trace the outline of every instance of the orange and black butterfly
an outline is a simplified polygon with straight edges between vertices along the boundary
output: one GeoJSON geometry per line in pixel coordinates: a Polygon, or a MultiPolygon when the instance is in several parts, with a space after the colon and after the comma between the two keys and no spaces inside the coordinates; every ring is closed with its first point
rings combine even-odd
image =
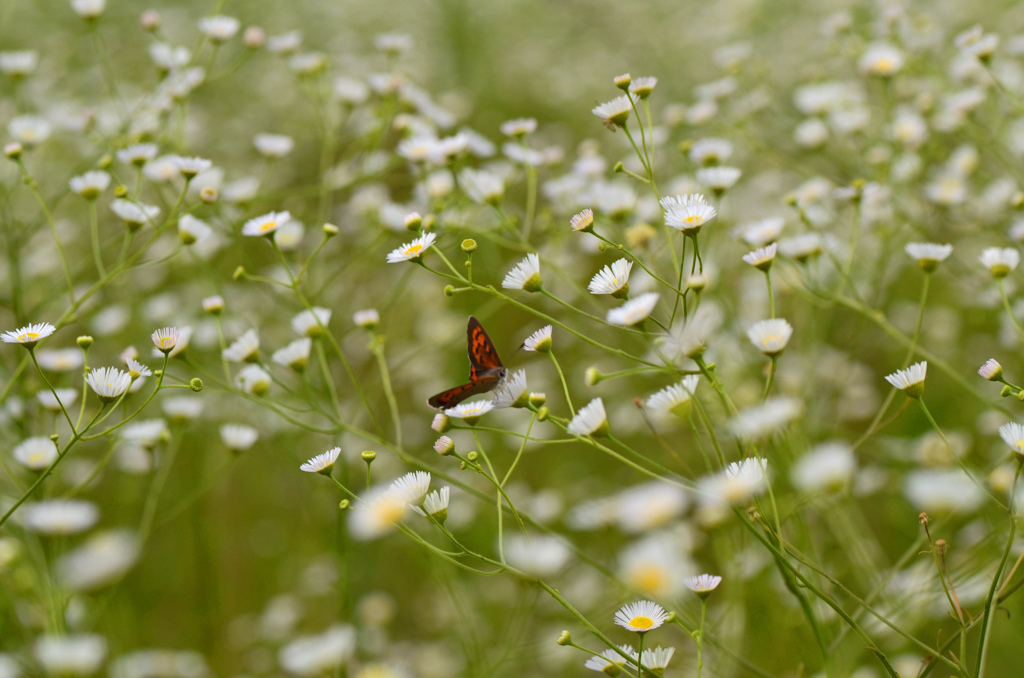
{"type": "Polygon", "coordinates": [[[470,381],[435,395],[427,400],[430,406],[440,409],[446,409],[454,406],[473,395],[490,391],[497,387],[506,375],[506,371],[493,344],[478,320],[470,316],[467,327],[468,353],[471,367],[470,372],[470,381]]]}

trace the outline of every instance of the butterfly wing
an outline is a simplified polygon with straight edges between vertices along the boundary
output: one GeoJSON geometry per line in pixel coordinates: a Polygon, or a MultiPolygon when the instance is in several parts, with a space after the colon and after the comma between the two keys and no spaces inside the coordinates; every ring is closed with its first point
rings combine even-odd
{"type": "Polygon", "coordinates": [[[453,407],[471,396],[493,390],[500,382],[502,376],[495,374],[489,374],[437,394],[428,399],[428,404],[432,407],[439,409],[447,409],[453,407]]]}
{"type": "Polygon", "coordinates": [[[468,321],[467,330],[468,354],[471,365],[470,376],[471,381],[475,381],[483,377],[493,375],[504,375],[504,369],[495,347],[480,323],[476,318],[471,316],[468,321]]]}

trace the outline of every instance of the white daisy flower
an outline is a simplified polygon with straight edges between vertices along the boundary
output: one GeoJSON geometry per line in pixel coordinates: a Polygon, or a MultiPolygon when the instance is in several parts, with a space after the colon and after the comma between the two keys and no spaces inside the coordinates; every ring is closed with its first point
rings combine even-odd
{"type": "Polygon", "coordinates": [[[608,310],[606,320],[611,324],[621,326],[633,326],[648,318],[658,302],[659,294],[654,291],[637,296],[620,307],[608,310]]]}
{"type": "Polygon", "coordinates": [[[702,515],[705,520],[710,518],[718,519],[728,511],[730,506],[739,506],[749,503],[752,498],[762,493],[766,488],[766,479],[767,459],[748,458],[740,462],[733,462],[722,472],[699,480],[697,489],[702,515]]]}
{"type": "Polygon", "coordinates": [[[586,436],[592,435],[597,436],[607,433],[608,429],[608,422],[602,399],[596,398],[579,410],[567,426],[567,432],[573,435],[586,436]]]}
{"type": "Polygon", "coordinates": [[[500,175],[484,170],[477,170],[470,168],[465,168],[459,174],[459,184],[471,200],[479,204],[486,204],[497,205],[501,200],[505,192],[504,180],[500,175]]]}
{"type": "Polygon", "coordinates": [[[57,459],[58,451],[53,441],[45,437],[32,437],[23,441],[14,448],[12,455],[16,461],[31,470],[40,471],[49,467],[57,459]]]}
{"type": "Polygon", "coordinates": [[[188,214],[181,216],[178,222],[178,232],[179,238],[184,245],[191,245],[210,237],[213,233],[213,229],[205,222],[188,214]]]}
{"type": "MultiPolygon", "coordinates": [[[[107,642],[104,637],[96,634],[83,634],[65,635],[47,634],[36,638],[33,647],[33,654],[47,675],[58,676],[89,676],[100,670],[107,655],[107,642]]],[[[85,18],[93,18],[102,12],[102,1],[98,11],[94,14],[89,15],[81,14],[85,18]]],[[[80,0],[72,0],[74,5],[86,5],[80,0]]]]}
{"type": "Polygon", "coordinates": [[[985,495],[970,478],[958,469],[944,470],[924,469],[911,471],[905,478],[904,491],[909,501],[917,510],[935,514],[948,514],[971,515],[985,502],[985,495]]]}
{"type": "Polygon", "coordinates": [[[932,272],[937,268],[938,264],[945,260],[951,255],[953,248],[951,244],[919,243],[910,243],[905,246],[905,252],[910,256],[916,260],[921,269],[927,272],[932,272]]]}
{"type": "Polygon", "coordinates": [[[771,268],[778,250],[778,243],[773,243],[769,245],[743,255],[742,259],[745,263],[763,271],[767,271],[771,268]]]}
{"type": "Polygon", "coordinates": [[[299,335],[314,338],[320,336],[325,328],[328,326],[332,315],[331,309],[320,307],[315,307],[303,311],[294,316],[291,322],[293,330],[299,335]]]}
{"type": "Polygon", "coordinates": [[[127,530],[113,530],[93,535],[81,546],[63,555],[56,563],[56,571],[57,579],[65,588],[75,592],[92,590],[120,579],[136,562],[140,553],[140,545],[137,537],[127,530]]]}
{"type": "Polygon", "coordinates": [[[141,377],[151,376],[153,374],[150,369],[133,358],[129,358],[126,360],[126,364],[129,374],[133,381],[141,377]]]}
{"type": "Polygon", "coordinates": [[[212,161],[199,157],[192,157],[174,156],[174,163],[180,173],[186,180],[190,180],[202,172],[209,170],[212,166],[212,161]]]}
{"type": "Polygon", "coordinates": [[[15,343],[20,344],[29,349],[33,348],[39,341],[51,335],[57,329],[49,323],[41,323],[31,324],[13,331],[8,331],[0,335],[0,339],[5,343],[15,343]]]}
{"type": "Polygon", "coordinates": [[[658,78],[651,76],[632,78],[629,88],[629,92],[642,100],[648,98],[658,83],[658,78]]]}
{"type": "Polygon", "coordinates": [[[52,412],[60,412],[62,403],[65,408],[69,407],[76,401],[78,394],[78,390],[73,388],[57,388],[52,391],[48,390],[42,390],[36,393],[36,397],[38,401],[43,407],[52,412]]]}
{"type": "Polygon", "coordinates": [[[790,476],[794,486],[801,491],[811,494],[834,492],[850,486],[857,471],[856,459],[851,447],[847,443],[834,441],[817,445],[795,463],[790,470],[790,476]]]}
{"type": "Polygon", "coordinates": [[[394,250],[387,255],[387,263],[397,263],[407,261],[418,261],[423,255],[433,244],[436,239],[436,233],[427,233],[422,236],[394,250]]]}
{"type": "Polygon", "coordinates": [[[159,207],[141,204],[122,199],[115,199],[110,206],[117,216],[120,217],[130,231],[134,231],[140,228],[145,224],[155,219],[161,211],[159,207]]]}
{"type": "Polygon", "coordinates": [[[859,68],[864,74],[886,77],[891,77],[902,69],[905,59],[901,50],[888,43],[876,43],[869,45],[858,61],[859,68]]]}
{"type": "Polygon", "coordinates": [[[779,241],[779,249],[784,255],[801,263],[805,262],[812,257],[819,255],[822,251],[822,238],[816,233],[805,233],[779,241]]]}
{"type": "Polygon", "coordinates": [[[165,421],[161,419],[152,419],[134,422],[124,427],[121,431],[121,435],[123,439],[141,444],[146,447],[154,447],[159,443],[166,438],[169,432],[165,421]]]}
{"type": "Polygon", "coordinates": [[[336,625],[319,634],[296,637],[281,648],[277,658],[279,663],[288,673],[298,676],[321,676],[330,674],[335,671],[354,654],[357,646],[355,630],[351,626],[343,625],[336,625]]]}
{"type": "Polygon", "coordinates": [[[535,352],[550,353],[552,346],[552,338],[553,328],[550,324],[531,334],[524,342],[523,347],[525,351],[535,352]]]}
{"type": "Polygon", "coordinates": [[[628,120],[633,109],[633,104],[638,98],[631,94],[617,97],[611,101],[602,104],[592,109],[592,113],[605,121],[605,124],[614,125],[621,127],[625,127],[628,120]]]}
{"type": "Polygon", "coordinates": [[[400,33],[384,33],[374,36],[374,45],[376,49],[384,52],[388,52],[396,54],[411,51],[415,43],[411,35],[400,33]]]}
{"type": "Polygon", "coordinates": [[[20,510],[18,515],[24,528],[31,532],[54,536],[62,536],[81,533],[93,527],[99,521],[99,509],[94,503],[82,500],[73,500],[56,499],[25,504],[20,510]]]}
{"type": "Polygon", "coordinates": [[[178,329],[173,327],[166,327],[157,330],[152,333],[151,338],[158,351],[165,354],[169,354],[176,346],[180,337],[180,333],[178,329]]]}
{"type": "Polygon", "coordinates": [[[478,400],[458,404],[457,406],[444,410],[444,414],[450,417],[462,419],[470,424],[474,423],[482,416],[495,408],[493,400],[478,400]]]}
{"type": "Polygon", "coordinates": [[[198,25],[199,31],[208,37],[213,43],[220,43],[228,41],[236,34],[240,27],[240,21],[235,17],[220,15],[204,17],[199,20],[198,25]]]}
{"type": "Polygon", "coordinates": [[[143,175],[152,182],[159,184],[168,183],[178,178],[180,175],[177,162],[177,156],[173,155],[163,155],[148,161],[143,168],[143,175]]]}
{"type": "Polygon", "coordinates": [[[764,354],[770,357],[778,356],[785,348],[793,332],[792,326],[785,319],[777,318],[759,321],[748,329],[747,335],[753,345],[764,354]]]}
{"type": "Polygon", "coordinates": [[[155,157],[159,151],[157,144],[147,143],[138,143],[117,151],[117,156],[120,161],[126,164],[131,164],[141,168],[147,162],[155,157]]]}
{"type": "Polygon", "coordinates": [[[260,340],[256,328],[251,328],[238,338],[228,347],[222,350],[222,359],[235,362],[257,362],[259,357],[260,340]]]}
{"type": "Polygon", "coordinates": [[[295,52],[302,45],[302,33],[297,30],[292,30],[279,35],[271,36],[267,39],[267,50],[274,54],[287,54],[295,52]]]}
{"type": "Polygon", "coordinates": [[[283,157],[291,153],[294,148],[295,142],[291,137],[285,135],[262,133],[256,135],[253,142],[255,147],[260,154],[267,158],[271,158],[275,159],[283,157]]]}
{"type": "Polygon", "coordinates": [[[645,405],[648,411],[661,416],[673,415],[681,419],[686,420],[692,406],[691,400],[700,378],[696,375],[687,375],[680,383],[669,385],[648,398],[645,405]]]}
{"type": "Polygon", "coordinates": [[[496,408],[525,407],[529,401],[529,396],[527,389],[525,370],[508,373],[491,397],[496,408]]]}
{"type": "Polygon", "coordinates": [[[292,219],[289,211],[282,211],[280,212],[271,212],[248,220],[243,226],[241,232],[245,236],[268,236],[292,219]]]}
{"type": "MultiPolygon", "coordinates": [[[[622,655],[611,649],[606,649],[597,656],[590,657],[584,665],[584,667],[610,676],[617,675],[626,667],[627,661],[622,655]]],[[[631,647],[625,644],[618,647],[628,656],[635,657],[636,651],[631,647]]]]}
{"type": "Polygon", "coordinates": [[[623,298],[628,295],[629,289],[628,281],[633,263],[623,258],[604,268],[593,276],[588,288],[591,293],[597,295],[607,294],[623,298]]]}
{"type": "Polygon", "coordinates": [[[515,138],[520,138],[534,132],[537,128],[537,120],[534,118],[520,118],[503,122],[500,127],[500,130],[504,135],[515,138]]]}
{"type": "Polygon", "coordinates": [[[704,167],[697,170],[695,174],[697,181],[711,189],[716,195],[720,195],[726,190],[734,186],[741,176],[743,172],[738,168],[723,166],[716,166],[712,167],[704,167]]]}
{"type": "Polygon", "coordinates": [[[1004,441],[1013,451],[1015,456],[1020,459],[1024,459],[1024,426],[1015,422],[1010,422],[1000,427],[999,430],[1000,435],[1004,441]]]}
{"type": "Polygon", "coordinates": [[[644,649],[640,661],[645,671],[657,676],[663,674],[676,650],[673,647],[663,648],[660,646],[652,649],[644,649]]]}
{"type": "Polygon", "coordinates": [[[82,350],[77,348],[64,348],[49,350],[43,349],[36,352],[36,357],[39,364],[42,369],[55,372],[62,372],[76,370],[84,365],[84,354],[82,350]]]}
{"type": "Polygon", "coordinates": [[[391,483],[387,491],[393,493],[406,504],[418,504],[424,496],[428,492],[431,479],[430,473],[422,471],[414,471],[405,475],[391,483]]]}
{"type": "Polygon", "coordinates": [[[763,247],[777,241],[780,236],[786,221],[780,217],[771,217],[744,224],[739,227],[740,238],[746,243],[757,248],[763,247]]]}
{"type": "Polygon", "coordinates": [[[666,620],[668,616],[664,609],[655,602],[646,600],[627,604],[615,613],[614,619],[616,624],[630,631],[638,633],[644,633],[659,628],[666,620]]]}
{"type": "Polygon", "coordinates": [[[731,420],[729,425],[734,435],[747,440],[766,438],[798,417],[802,412],[802,406],[799,400],[787,397],[777,397],[767,400],[762,404],[740,412],[731,420]]]}
{"type": "Polygon", "coordinates": [[[206,406],[200,398],[185,396],[171,397],[162,400],[161,405],[163,412],[173,421],[181,422],[190,421],[198,417],[206,406]]]}
{"type": "Polygon", "coordinates": [[[379,325],[380,319],[379,312],[375,309],[366,309],[355,312],[352,317],[353,323],[366,329],[374,329],[379,325]]]}
{"type": "Polygon", "coordinates": [[[405,504],[399,495],[386,491],[383,487],[372,488],[365,502],[353,506],[348,515],[348,524],[352,537],[359,540],[373,540],[381,537],[392,531],[403,518],[405,513],[405,504]]]}
{"type": "Polygon", "coordinates": [[[42,143],[48,139],[52,130],[52,125],[44,118],[33,115],[22,115],[11,119],[7,128],[11,137],[26,148],[30,148],[42,143]]]}
{"type": "Polygon", "coordinates": [[[586,208],[572,217],[570,221],[570,225],[573,231],[582,232],[587,232],[592,231],[594,220],[593,212],[590,208],[586,208]]]}
{"type": "Polygon", "coordinates": [[[1010,248],[994,248],[986,248],[981,254],[979,259],[982,264],[987,267],[995,278],[1001,278],[1005,277],[1018,266],[1020,260],[1020,256],[1017,250],[1010,248]]]}
{"type": "Polygon", "coordinates": [[[253,446],[258,439],[259,435],[258,431],[254,428],[246,425],[230,423],[222,425],[219,429],[219,434],[224,445],[230,450],[234,452],[239,452],[247,450],[253,446]]]}
{"type": "Polygon", "coordinates": [[[102,367],[100,368],[93,368],[85,378],[86,382],[92,389],[103,403],[115,402],[129,387],[132,381],[130,374],[114,367],[102,367]]]}
{"type": "Polygon", "coordinates": [[[986,379],[986,380],[993,381],[999,380],[1002,375],[1002,367],[995,359],[988,359],[978,370],[979,375],[986,379]]]}
{"type": "Polygon", "coordinates": [[[707,138],[696,141],[692,144],[689,150],[689,156],[691,161],[698,165],[706,166],[718,164],[728,159],[731,155],[733,151],[733,146],[728,140],[717,138],[707,138]]]}
{"type": "Polygon", "coordinates": [[[549,535],[535,535],[525,536],[520,534],[506,536],[504,552],[509,564],[527,575],[540,579],[550,577],[562,570],[571,557],[571,551],[560,538],[549,535]]]}
{"type": "Polygon", "coordinates": [[[284,347],[274,352],[271,357],[272,361],[277,364],[288,367],[297,372],[303,372],[307,366],[312,344],[312,339],[308,337],[304,337],[296,340],[284,347]]]}
{"type": "MultiPolygon", "coordinates": [[[[434,451],[441,456],[447,456],[453,453],[455,449],[454,442],[448,436],[442,435],[435,442],[433,446],[434,451]]],[[[443,417],[446,415],[440,414],[438,415],[443,417]]]]}
{"type": "Polygon", "coordinates": [[[272,379],[270,375],[257,364],[248,364],[237,373],[235,380],[236,387],[250,394],[260,396],[264,395],[268,392],[272,379]]]}
{"type": "Polygon", "coordinates": [[[695,575],[684,580],[685,586],[702,598],[706,597],[714,590],[718,587],[722,580],[721,576],[707,574],[695,575]]]}
{"type": "Polygon", "coordinates": [[[89,20],[94,20],[102,14],[105,8],[106,0],[71,0],[71,6],[74,12],[84,19],[89,20]]]}
{"type": "Polygon", "coordinates": [[[334,448],[313,457],[300,466],[300,470],[307,472],[311,472],[326,475],[330,475],[334,466],[340,455],[341,451],[341,447],[334,447],[334,448]]]}
{"type": "Polygon", "coordinates": [[[927,361],[922,361],[904,369],[899,370],[885,377],[886,381],[896,388],[901,389],[908,397],[917,398],[923,393],[927,369],[927,361]]]}
{"type": "Polygon", "coordinates": [[[1000,39],[998,35],[985,33],[979,24],[957,35],[954,41],[955,46],[965,55],[984,61],[988,61],[998,47],[1000,39]]]}
{"type": "Polygon", "coordinates": [[[415,506],[411,507],[414,511],[422,516],[428,516],[433,518],[443,524],[447,518],[447,510],[449,505],[450,495],[450,488],[445,486],[428,494],[424,497],[422,508],[415,506]]]}
{"type": "Polygon", "coordinates": [[[502,283],[502,287],[508,289],[521,289],[528,292],[537,292],[543,287],[540,272],[539,255],[532,253],[526,256],[514,269],[507,274],[502,283]]]}
{"type": "Polygon", "coordinates": [[[111,180],[110,174],[101,170],[94,170],[72,178],[69,182],[69,188],[74,192],[89,200],[94,200],[104,191],[109,187],[111,180]]]}
{"type": "Polygon", "coordinates": [[[717,215],[715,208],[708,204],[701,194],[690,194],[689,195],[669,196],[662,198],[660,203],[664,212],[665,223],[669,226],[690,235],[696,234],[705,223],[717,215]]]}
{"type": "Polygon", "coordinates": [[[682,488],[657,481],[653,481],[625,489],[614,497],[615,509],[615,521],[624,532],[635,534],[646,532],[665,526],[682,515],[689,504],[688,497],[682,488]]]}
{"type": "Polygon", "coordinates": [[[38,64],[38,52],[31,50],[26,50],[22,51],[16,51],[0,52],[0,72],[16,78],[24,77],[34,72],[38,64]]]}

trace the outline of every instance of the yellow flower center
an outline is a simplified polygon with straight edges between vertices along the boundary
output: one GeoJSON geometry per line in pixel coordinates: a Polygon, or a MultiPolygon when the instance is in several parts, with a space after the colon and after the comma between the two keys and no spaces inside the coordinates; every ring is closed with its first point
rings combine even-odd
{"type": "Polygon", "coordinates": [[[31,465],[34,465],[43,461],[44,457],[43,453],[39,452],[35,452],[28,457],[28,460],[31,465]]]}
{"type": "Polygon", "coordinates": [[[761,340],[762,346],[767,347],[771,343],[779,339],[774,335],[769,335],[761,340]]]}
{"type": "Polygon", "coordinates": [[[19,340],[23,342],[37,339],[39,336],[39,334],[35,332],[25,332],[19,335],[19,340]]]}
{"type": "Polygon", "coordinates": [[[667,574],[664,568],[658,566],[653,564],[646,564],[638,567],[631,578],[634,586],[639,589],[654,594],[659,594],[664,593],[667,585],[667,574]]]}
{"type": "Polygon", "coordinates": [[[653,621],[649,618],[645,616],[635,616],[630,621],[630,626],[636,629],[645,630],[650,629],[653,625],[653,621]]]}
{"type": "Polygon", "coordinates": [[[687,223],[700,225],[704,220],[698,215],[691,215],[684,219],[687,223]]]}
{"type": "Polygon", "coordinates": [[[260,230],[264,232],[268,231],[276,227],[277,223],[276,221],[269,221],[264,224],[260,226],[260,230]]]}
{"type": "Polygon", "coordinates": [[[423,244],[417,243],[412,245],[407,249],[406,253],[411,255],[412,254],[418,254],[423,248],[423,244]]]}
{"type": "Polygon", "coordinates": [[[169,347],[170,342],[170,338],[160,338],[160,346],[161,348],[165,348],[169,347]]]}
{"type": "Polygon", "coordinates": [[[888,58],[882,58],[877,61],[875,65],[875,70],[879,73],[891,73],[895,68],[895,64],[893,60],[888,58]]]}

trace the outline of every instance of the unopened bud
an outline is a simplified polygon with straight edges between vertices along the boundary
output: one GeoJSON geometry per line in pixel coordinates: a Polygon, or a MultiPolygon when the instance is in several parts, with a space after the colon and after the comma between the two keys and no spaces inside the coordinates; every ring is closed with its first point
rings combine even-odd
{"type": "Polygon", "coordinates": [[[567,630],[563,630],[557,640],[558,645],[563,646],[569,645],[572,641],[570,632],[567,630]]]}
{"type": "Polygon", "coordinates": [[[329,223],[325,223],[322,227],[323,233],[328,238],[336,236],[339,232],[339,228],[334,225],[329,223]]]}
{"type": "Polygon", "coordinates": [[[94,341],[93,337],[88,335],[82,335],[84,336],[79,336],[76,340],[77,345],[83,350],[87,350],[93,345],[94,341]]]}
{"type": "Polygon", "coordinates": [[[376,452],[371,450],[366,450],[361,453],[361,458],[368,464],[372,463],[376,458],[376,452]]]}
{"type": "Polygon", "coordinates": [[[204,387],[203,383],[201,379],[196,377],[189,380],[189,388],[194,392],[201,392],[204,387]]]}
{"type": "Polygon", "coordinates": [[[477,244],[475,240],[471,239],[465,239],[461,245],[462,251],[468,254],[473,253],[477,248],[477,244]]]}
{"type": "Polygon", "coordinates": [[[339,503],[339,509],[343,511],[348,509],[350,505],[350,501],[347,499],[342,499],[339,503]]]}

